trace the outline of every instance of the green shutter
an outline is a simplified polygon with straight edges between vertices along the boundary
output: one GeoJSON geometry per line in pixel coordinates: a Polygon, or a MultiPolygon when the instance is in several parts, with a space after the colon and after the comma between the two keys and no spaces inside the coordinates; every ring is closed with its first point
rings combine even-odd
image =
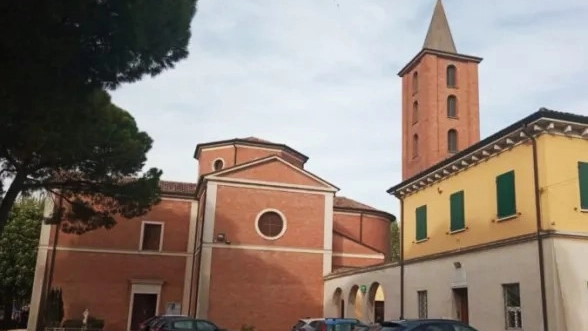
{"type": "Polygon", "coordinates": [[[465,222],[464,191],[460,191],[455,193],[450,196],[450,231],[456,231],[465,229],[465,222]]]}
{"type": "Polygon", "coordinates": [[[416,210],[416,241],[427,239],[427,207],[428,206],[424,205],[419,207],[416,210]]]}
{"type": "Polygon", "coordinates": [[[516,204],[515,181],[515,174],[514,170],[500,175],[496,178],[497,209],[497,214],[498,218],[502,218],[514,215],[516,214],[516,204]]]}
{"type": "Polygon", "coordinates": [[[584,210],[588,210],[588,163],[582,162],[578,162],[578,174],[579,178],[580,196],[580,208],[584,210]]]}

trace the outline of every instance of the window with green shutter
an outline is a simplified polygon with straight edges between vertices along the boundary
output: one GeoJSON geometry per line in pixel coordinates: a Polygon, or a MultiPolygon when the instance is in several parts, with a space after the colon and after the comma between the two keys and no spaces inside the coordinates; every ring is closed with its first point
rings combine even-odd
{"type": "Polygon", "coordinates": [[[580,208],[583,210],[588,210],[588,163],[584,162],[578,162],[578,175],[579,179],[580,197],[580,208]]]}
{"type": "Polygon", "coordinates": [[[464,194],[464,190],[451,194],[450,199],[450,230],[451,232],[465,229],[465,217],[464,194]]]}
{"type": "Polygon", "coordinates": [[[417,208],[416,209],[416,241],[419,241],[427,239],[427,207],[428,206],[424,205],[417,208]]]}
{"type": "Polygon", "coordinates": [[[515,178],[515,174],[514,170],[507,172],[502,174],[496,177],[496,184],[497,206],[497,218],[503,218],[515,215],[516,213],[516,201],[515,178]]]}

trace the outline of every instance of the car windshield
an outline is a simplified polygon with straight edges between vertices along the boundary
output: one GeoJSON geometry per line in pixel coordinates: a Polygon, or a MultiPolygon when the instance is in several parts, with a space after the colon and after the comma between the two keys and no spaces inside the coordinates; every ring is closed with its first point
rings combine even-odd
{"type": "Polygon", "coordinates": [[[381,329],[378,331],[400,331],[405,329],[405,326],[402,325],[398,323],[392,322],[382,322],[381,325],[381,329]]]}

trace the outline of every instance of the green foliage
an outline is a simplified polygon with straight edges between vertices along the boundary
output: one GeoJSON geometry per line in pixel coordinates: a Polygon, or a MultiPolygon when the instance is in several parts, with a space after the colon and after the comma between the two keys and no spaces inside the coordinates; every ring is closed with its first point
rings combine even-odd
{"type": "Polygon", "coordinates": [[[0,79],[0,91],[4,90],[14,100],[34,90],[36,95],[42,93],[48,96],[55,93],[65,96],[64,91],[87,88],[114,88],[124,82],[134,82],[146,75],[154,76],[169,68],[173,68],[175,63],[187,57],[191,22],[196,10],[196,0],[153,1],[137,0],[114,1],[94,0],[54,0],[50,1],[20,0],[16,1],[0,1],[0,19],[4,31],[11,31],[0,36],[0,61],[3,65],[3,74],[0,79]]]}
{"type": "Polygon", "coordinates": [[[14,300],[24,302],[29,301],[33,284],[35,270],[37,249],[43,214],[43,205],[41,199],[33,198],[26,198],[18,200],[10,214],[9,220],[4,232],[0,236],[0,296],[8,297],[14,300]]]}
{"type": "Polygon", "coordinates": [[[400,234],[398,222],[392,222],[390,226],[390,235],[391,233],[390,242],[391,247],[390,254],[390,261],[395,262],[401,261],[400,260],[400,234]]]}
{"type": "Polygon", "coordinates": [[[112,104],[108,93],[98,90],[85,98],[81,98],[58,109],[48,109],[33,120],[24,118],[3,138],[0,132],[0,172],[11,177],[12,181],[0,205],[0,233],[16,198],[20,193],[27,194],[41,190],[50,191],[67,203],[53,215],[52,222],[64,221],[62,229],[67,232],[81,233],[103,227],[110,228],[116,224],[114,216],[119,215],[128,218],[137,217],[149,211],[151,206],[160,201],[159,188],[160,170],[153,168],[140,175],[146,161],[146,154],[151,149],[152,141],[148,134],[139,130],[133,117],[127,112],[112,104]]]}
{"type": "Polygon", "coordinates": [[[111,228],[115,223],[112,215],[117,213],[130,218],[142,214],[159,199],[158,182],[161,172],[155,168],[133,181],[128,180],[141,170],[152,142],[147,134],[138,130],[132,116],[112,104],[105,89],[114,89],[123,83],[138,81],[147,75],[155,76],[187,57],[191,21],[196,12],[196,0],[132,0],[118,1],[96,0],[57,0],[49,1],[20,0],[16,1],[0,1],[0,20],[4,33],[0,34],[0,61],[2,68],[0,79],[0,194],[3,198],[0,207],[0,234],[5,226],[10,211],[18,195],[44,189],[56,193],[58,188],[65,199],[72,204],[73,224],[64,228],[79,233],[101,227],[111,228]],[[7,178],[13,181],[8,189],[3,184],[7,178]]]}
{"type": "Polygon", "coordinates": [[[46,302],[47,302],[46,311],[46,322],[47,326],[52,327],[56,327],[60,326],[64,316],[64,305],[63,301],[62,290],[58,288],[55,288],[48,291],[46,302]]]}

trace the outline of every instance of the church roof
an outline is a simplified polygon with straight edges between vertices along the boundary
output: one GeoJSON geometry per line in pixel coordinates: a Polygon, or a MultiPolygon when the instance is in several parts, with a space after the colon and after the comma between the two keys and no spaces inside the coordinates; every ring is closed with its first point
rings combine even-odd
{"type": "Polygon", "coordinates": [[[198,144],[195,151],[194,158],[198,159],[202,150],[206,148],[237,144],[279,149],[291,154],[300,159],[305,163],[308,159],[308,157],[300,152],[284,144],[276,143],[263,139],[251,136],[244,138],[237,138],[225,140],[216,141],[205,143],[198,144]]]}
{"type": "Polygon", "coordinates": [[[423,46],[423,49],[427,49],[440,51],[448,53],[457,53],[456,47],[452,35],[446,15],[442,2],[442,0],[437,0],[437,1],[423,46]]]}
{"type": "Polygon", "coordinates": [[[162,195],[183,196],[193,198],[195,198],[195,194],[197,185],[196,183],[182,182],[172,181],[160,180],[159,184],[162,195]]]}
{"type": "Polygon", "coordinates": [[[356,211],[371,212],[384,215],[392,221],[392,222],[396,220],[396,217],[393,215],[383,211],[362,203],[343,196],[335,196],[333,205],[335,209],[340,209],[356,211]]]}

